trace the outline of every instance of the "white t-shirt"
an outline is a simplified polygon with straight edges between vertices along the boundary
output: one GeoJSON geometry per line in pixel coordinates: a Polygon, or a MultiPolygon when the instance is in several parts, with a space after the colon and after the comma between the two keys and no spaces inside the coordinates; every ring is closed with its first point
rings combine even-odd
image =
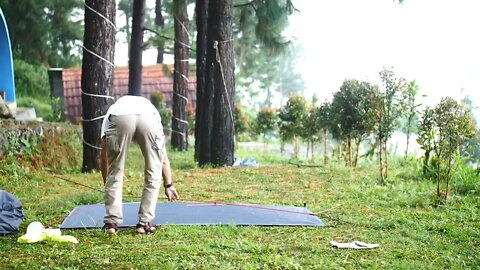
{"type": "Polygon", "coordinates": [[[103,137],[110,124],[109,117],[111,115],[133,115],[154,114],[158,115],[158,111],[152,103],[147,99],[143,97],[139,96],[131,96],[127,95],[120,98],[113,104],[109,108],[103,120],[101,130],[101,137],[103,137]]]}

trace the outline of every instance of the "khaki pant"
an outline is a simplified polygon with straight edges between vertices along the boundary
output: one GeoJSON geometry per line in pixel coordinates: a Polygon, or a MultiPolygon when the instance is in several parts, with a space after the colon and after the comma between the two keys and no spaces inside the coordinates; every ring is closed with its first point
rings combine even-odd
{"type": "Polygon", "coordinates": [[[163,130],[159,115],[151,115],[110,115],[110,125],[105,133],[108,159],[108,170],[105,187],[105,200],[106,214],[104,218],[105,223],[121,224],[123,220],[122,205],[123,179],[126,153],[133,138],[137,141],[141,149],[145,161],[144,182],[144,186],[139,209],[139,222],[151,222],[155,216],[155,210],[162,178],[162,151],[165,141],[163,130]]]}

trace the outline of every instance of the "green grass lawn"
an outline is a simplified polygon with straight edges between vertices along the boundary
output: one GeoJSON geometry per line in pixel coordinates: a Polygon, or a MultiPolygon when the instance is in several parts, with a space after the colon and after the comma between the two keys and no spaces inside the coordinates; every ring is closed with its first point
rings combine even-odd
{"type": "MultiPolygon", "coordinates": [[[[416,169],[394,164],[386,184],[381,186],[378,181],[377,167],[373,165],[362,165],[354,169],[335,164],[321,167],[296,167],[281,159],[262,154],[242,152],[242,157],[255,156],[262,165],[248,168],[197,168],[190,153],[170,153],[176,187],[184,200],[215,201],[299,206],[305,204],[326,223],[325,227],[184,226],[165,225],[152,235],[136,235],[133,229],[122,230],[111,238],[98,229],[61,231],[79,239],[79,244],[40,243],[34,244],[20,244],[15,241],[19,235],[0,237],[0,269],[480,269],[480,198],[478,193],[463,195],[453,194],[445,205],[434,207],[435,183],[420,179],[416,169]],[[369,250],[348,250],[331,248],[330,240],[345,242],[356,240],[380,244],[380,248],[369,250]]],[[[56,228],[76,205],[102,202],[103,194],[61,180],[46,172],[31,172],[17,176],[1,176],[0,188],[14,194],[22,201],[26,218],[21,227],[22,234],[30,222],[37,221],[56,228]]],[[[132,148],[127,164],[124,195],[140,196],[142,183],[143,160],[137,149],[132,148]]],[[[100,189],[103,185],[99,173],[86,174],[72,173],[63,177],[100,189]]]]}

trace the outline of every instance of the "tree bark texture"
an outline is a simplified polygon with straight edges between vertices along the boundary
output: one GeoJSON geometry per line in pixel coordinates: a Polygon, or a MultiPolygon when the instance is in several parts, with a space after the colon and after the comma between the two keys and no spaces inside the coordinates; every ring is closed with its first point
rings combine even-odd
{"type": "Polygon", "coordinates": [[[235,92],[234,87],[234,58],[232,38],[232,27],[233,5],[231,0],[210,0],[208,10],[208,23],[207,46],[205,89],[202,99],[204,102],[203,118],[205,121],[202,128],[199,163],[201,165],[210,163],[217,166],[229,166],[233,164],[234,156],[234,121],[233,117],[235,92]]]}
{"type": "Polygon", "coordinates": [[[175,38],[174,51],[174,85],[173,106],[172,129],[172,135],[171,140],[173,148],[177,150],[184,151],[188,150],[188,145],[187,141],[188,135],[188,125],[187,104],[188,100],[187,95],[188,89],[189,67],[189,48],[188,25],[187,2],[186,0],[178,0],[176,4],[178,5],[174,17],[175,38]]]}
{"type": "Polygon", "coordinates": [[[146,0],[134,0],[132,18],[132,29],[130,47],[129,69],[129,73],[128,94],[140,96],[141,95],[142,79],[142,62],[143,42],[144,30],[145,16],[145,12],[146,0]]]}
{"type": "Polygon", "coordinates": [[[196,0],[195,10],[196,16],[197,33],[196,46],[196,82],[197,80],[196,90],[197,100],[195,116],[195,160],[199,162],[200,151],[202,140],[202,131],[205,127],[204,110],[205,106],[204,105],[207,101],[203,100],[204,97],[206,66],[207,31],[208,5],[209,0],[196,0]]]}
{"type": "Polygon", "coordinates": [[[199,149],[199,165],[201,166],[211,164],[212,158],[211,144],[212,142],[213,118],[214,94],[215,90],[214,85],[215,63],[215,50],[213,46],[213,42],[215,37],[215,34],[218,28],[218,24],[212,24],[215,18],[211,18],[210,6],[211,6],[214,0],[208,0],[208,10],[206,34],[206,49],[205,64],[204,89],[199,105],[197,98],[197,106],[201,106],[202,116],[202,122],[200,126],[201,131],[200,134],[201,139],[199,149]]]}
{"type": "MultiPolygon", "coordinates": [[[[82,65],[82,70],[81,87],[84,94],[82,94],[82,103],[83,119],[82,123],[84,144],[82,172],[90,172],[99,168],[99,158],[100,134],[102,121],[101,117],[105,115],[108,108],[114,101],[103,96],[112,96],[112,88],[114,67],[113,64],[115,44],[115,27],[103,18],[86,7],[84,18],[85,23],[84,40],[84,45],[82,65]],[[106,60],[103,60],[97,56],[100,56],[106,60]]],[[[114,24],[115,20],[116,4],[114,0],[86,0],[85,4],[104,16],[114,24]]]]}
{"type": "Polygon", "coordinates": [[[215,58],[214,65],[214,74],[215,86],[213,116],[212,143],[212,164],[219,166],[229,166],[233,164],[234,160],[234,118],[233,114],[234,110],[235,95],[234,74],[233,24],[233,0],[216,0],[210,1],[209,10],[209,19],[213,18],[209,24],[209,29],[215,29],[218,31],[208,33],[214,37],[208,45],[214,47],[215,58]]]}

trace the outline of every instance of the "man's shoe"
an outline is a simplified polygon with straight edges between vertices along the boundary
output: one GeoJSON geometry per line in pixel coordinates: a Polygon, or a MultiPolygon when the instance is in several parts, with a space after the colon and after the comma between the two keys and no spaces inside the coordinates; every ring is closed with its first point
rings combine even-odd
{"type": "Polygon", "coordinates": [[[145,223],[144,223],[141,222],[136,225],[136,232],[139,234],[147,234],[154,233],[156,230],[156,225],[153,224],[149,222],[145,223]]]}
{"type": "Polygon", "coordinates": [[[112,235],[117,233],[118,231],[118,225],[113,223],[105,223],[105,224],[102,229],[109,235],[112,235]]]}

